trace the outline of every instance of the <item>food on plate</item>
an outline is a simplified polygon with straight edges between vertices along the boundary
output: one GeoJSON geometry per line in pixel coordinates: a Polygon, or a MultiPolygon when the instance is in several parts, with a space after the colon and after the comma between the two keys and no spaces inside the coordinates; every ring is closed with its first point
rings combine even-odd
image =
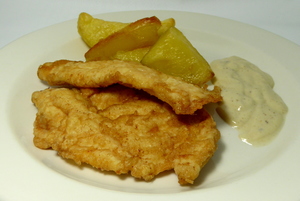
{"type": "Polygon", "coordinates": [[[211,89],[206,84],[214,75],[206,61],[175,26],[175,20],[171,18],[161,21],[156,17],[148,17],[129,23],[114,22],[97,19],[86,13],[81,13],[78,20],[78,31],[84,41],[90,48],[85,55],[86,61],[59,60],[42,64],[38,70],[38,78],[54,87],[32,93],[32,101],[38,110],[34,125],[34,143],[37,148],[55,150],[64,158],[73,160],[78,164],[85,163],[104,171],[113,171],[118,174],[130,174],[134,177],[148,181],[163,171],[172,170],[176,173],[180,184],[193,184],[200,171],[216,151],[220,134],[212,117],[203,107],[207,104],[222,101],[221,90],[218,86],[211,89]],[[163,64],[167,69],[161,69],[163,64]],[[171,52],[168,48],[175,50],[171,52]]]}
{"type": "Polygon", "coordinates": [[[130,62],[117,60],[95,61],[84,62],[80,61],[59,60],[54,62],[48,62],[40,66],[38,70],[38,77],[42,80],[53,86],[63,86],[68,85],[70,86],[90,88],[105,87],[116,83],[131,87],[138,89],[141,89],[167,103],[172,107],[177,114],[192,114],[197,110],[202,108],[206,104],[214,102],[218,102],[222,100],[220,93],[220,89],[216,87],[212,90],[208,90],[207,87],[200,87],[186,82],[179,78],[168,75],[160,72],[136,62],[130,62]]]}
{"type": "Polygon", "coordinates": [[[218,114],[229,124],[237,128],[240,133],[239,136],[243,141],[251,145],[260,146],[268,144],[276,135],[282,126],[283,125],[288,108],[279,95],[273,90],[274,84],[273,78],[268,74],[259,69],[258,67],[244,59],[236,56],[226,58],[217,60],[215,60],[210,64],[216,75],[213,81],[214,84],[222,89],[223,100],[217,109],[218,114]]]}
{"type": "Polygon", "coordinates": [[[192,115],[176,115],[169,105],[142,91],[118,85],[113,85],[105,88],[52,88],[34,92],[32,96],[32,100],[38,110],[34,126],[34,145],[42,149],[55,149],[62,158],[74,160],[77,164],[86,163],[101,170],[113,171],[119,174],[130,174],[134,177],[149,181],[161,172],[173,169],[177,175],[180,184],[192,184],[198,176],[201,169],[208,161],[215,152],[220,135],[212,118],[203,108],[192,115]]]}
{"type": "Polygon", "coordinates": [[[139,48],[147,47],[153,45],[157,40],[159,38],[158,31],[161,26],[161,21],[156,17],[151,17],[147,18],[144,18],[130,24],[122,29],[107,37],[101,40],[91,48],[85,53],[85,57],[87,61],[96,60],[105,60],[110,59],[119,51],[130,51],[139,48]]]}
{"type": "Polygon", "coordinates": [[[78,18],[77,25],[78,32],[82,38],[85,43],[91,48],[92,47],[99,42],[99,40],[103,39],[116,32],[128,25],[129,23],[116,22],[112,21],[108,21],[92,17],[90,14],[84,12],[80,14],[78,18]]]}
{"type": "MultiPolygon", "coordinates": [[[[104,39],[129,25],[131,23],[126,23],[111,21],[95,18],[89,14],[84,12],[80,14],[78,18],[77,25],[78,32],[83,40],[90,48],[97,44],[100,40],[104,39]]],[[[166,31],[169,27],[175,26],[175,21],[172,17],[161,21],[161,26],[158,31],[159,36],[160,35],[166,31]]]]}
{"type": "Polygon", "coordinates": [[[142,59],[141,63],[147,66],[155,69],[162,72],[178,77],[180,77],[186,81],[200,86],[212,79],[214,75],[208,63],[198,51],[193,46],[184,35],[184,34],[175,27],[170,27],[165,33],[161,35],[157,42],[153,45],[147,54],[142,59]]]}
{"type": "Polygon", "coordinates": [[[93,41],[99,41],[86,52],[85,57],[87,61],[104,60],[112,60],[116,59],[128,61],[135,61],[140,62],[145,65],[167,74],[179,77],[190,83],[201,86],[211,80],[214,75],[208,63],[198,51],[189,41],[182,32],[175,27],[175,20],[171,18],[161,21],[156,17],[144,18],[128,24],[122,22],[123,27],[116,23],[94,18],[86,13],[79,15],[78,24],[78,30],[84,41],[88,41],[89,36],[102,35],[93,41]],[[113,24],[104,35],[101,27],[109,26],[110,23],[113,24]],[[88,24],[92,25],[93,23],[97,24],[97,28],[93,28],[93,26],[83,25],[88,24]],[[99,26],[102,22],[104,26],[99,26]],[[86,35],[81,33],[90,33],[86,35]]]}
{"type": "Polygon", "coordinates": [[[158,29],[158,34],[161,35],[166,32],[169,28],[174,27],[175,27],[176,22],[175,21],[173,18],[167,18],[169,19],[162,20],[161,23],[162,24],[159,30],[158,29]]]}
{"type": "MultiPolygon", "coordinates": [[[[117,51],[116,54],[111,57],[111,59],[117,59],[127,61],[133,61],[140,62],[150,49],[153,46],[147,46],[149,47],[138,48],[133,50],[127,51],[117,51]]],[[[161,26],[158,30],[158,34],[159,36],[169,29],[171,27],[175,26],[175,20],[172,18],[170,18],[163,21],[161,21],[161,26]]]]}
{"type": "Polygon", "coordinates": [[[140,62],[149,50],[151,47],[152,46],[147,46],[149,47],[139,48],[135,49],[131,51],[120,51],[116,52],[116,53],[111,59],[113,60],[118,59],[116,60],[131,61],[140,62]]]}

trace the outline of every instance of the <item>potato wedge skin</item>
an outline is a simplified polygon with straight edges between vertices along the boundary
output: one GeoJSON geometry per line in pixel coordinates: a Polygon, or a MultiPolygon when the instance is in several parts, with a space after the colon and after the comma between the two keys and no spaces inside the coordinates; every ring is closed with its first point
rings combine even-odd
{"type": "Polygon", "coordinates": [[[119,51],[130,51],[135,49],[140,48],[151,46],[155,44],[159,37],[158,31],[161,26],[161,21],[157,17],[153,16],[154,17],[144,18],[139,20],[135,22],[131,23],[122,29],[112,34],[106,38],[101,40],[95,45],[86,52],[85,57],[87,61],[96,60],[103,60],[110,59],[119,51]]]}
{"type": "MultiPolygon", "coordinates": [[[[140,62],[145,55],[150,50],[151,46],[147,46],[149,47],[138,48],[133,50],[127,51],[118,51],[113,57],[113,59],[116,59],[128,61],[133,61],[140,62]]],[[[159,28],[158,32],[159,36],[161,35],[165,32],[171,27],[174,27],[175,25],[175,21],[173,18],[169,18],[162,21],[161,22],[162,26],[159,28]]]]}
{"type": "Polygon", "coordinates": [[[107,21],[100,19],[92,17],[90,14],[83,12],[81,14],[80,12],[77,22],[77,26],[78,32],[81,37],[86,44],[91,48],[92,47],[102,39],[103,39],[116,32],[128,25],[129,23],[116,22],[112,21],[107,21]]]}
{"type": "Polygon", "coordinates": [[[178,77],[180,77],[187,82],[200,86],[209,81],[214,75],[208,63],[198,51],[197,51],[183,34],[183,33],[176,28],[175,27],[171,27],[162,35],[156,43],[143,58],[141,62],[142,64],[155,69],[164,73],[172,75],[178,77]]]}

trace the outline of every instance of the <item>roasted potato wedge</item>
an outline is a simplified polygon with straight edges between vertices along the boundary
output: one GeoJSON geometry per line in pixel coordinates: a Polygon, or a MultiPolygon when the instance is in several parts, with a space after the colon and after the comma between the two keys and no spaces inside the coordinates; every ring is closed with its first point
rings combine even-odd
{"type": "Polygon", "coordinates": [[[148,18],[144,18],[130,24],[126,26],[122,29],[110,35],[106,38],[101,40],[95,45],[86,52],[85,57],[87,61],[94,60],[101,60],[110,59],[119,51],[130,51],[135,49],[142,48],[154,45],[156,41],[157,41],[159,37],[158,32],[161,26],[161,21],[156,17],[150,17],[148,18]]]}
{"type": "Polygon", "coordinates": [[[147,66],[155,69],[164,73],[179,77],[186,81],[200,86],[209,81],[214,75],[207,61],[203,57],[192,45],[184,35],[181,31],[174,27],[171,27],[166,31],[152,47],[142,59],[141,63],[147,66]]]}
{"type": "Polygon", "coordinates": [[[166,19],[162,21],[161,22],[162,25],[158,31],[158,34],[161,35],[165,32],[171,27],[175,27],[175,23],[176,24],[174,19],[173,18],[169,18],[167,19],[166,19]]]}
{"type": "Polygon", "coordinates": [[[148,47],[140,48],[129,51],[119,51],[111,58],[114,59],[122,60],[127,61],[133,61],[140,62],[142,59],[150,49],[152,47],[150,46],[148,47]]]}
{"type": "MultiPolygon", "coordinates": [[[[91,48],[92,47],[101,40],[118,31],[131,23],[124,23],[120,22],[108,21],[101,19],[95,18],[89,14],[84,12],[83,12],[81,13],[80,13],[78,18],[77,25],[78,32],[81,37],[86,44],[91,48]]],[[[169,28],[173,26],[175,26],[175,21],[173,18],[169,18],[162,21],[161,20],[162,25],[158,32],[159,36],[163,33],[169,28]]]]}
{"type": "Polygon", "coordinates": [[[95,18],[88,14],[83,12],[79,15],[77,23],[77,27],[79,35],[81,36],[83,40],[90,48],[92,47],[102,39],[103,39],[116,32],[128,25],[130,23],[123,23],[119,22],[107,21],[100,19],[95,18]]]}
{"type": "MultiPolygon", "coordinates": [[[[126,51],[118,51],[113,57],[113,59],[116,59],[130,61],[135,61],[140,62],[142,59],[144,57],[151,47],[150,45],[149,47],[134,49],[136,50],[126,51]]],[[[171,18],[161,21],[162,25],[159,29],[158,32],[159,35],[161,35],[165,32],[171,27],[174,27],[175,25],[175,20],[172,18],[171,18]]]]}

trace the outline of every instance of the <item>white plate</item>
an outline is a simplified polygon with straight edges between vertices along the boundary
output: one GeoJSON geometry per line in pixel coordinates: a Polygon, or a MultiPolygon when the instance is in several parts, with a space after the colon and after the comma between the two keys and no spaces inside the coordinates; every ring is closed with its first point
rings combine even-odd
{"type": "Polygon", "coordinates": [[[172,172],[164,173],[152,182],[140,182],[126,176],[118,176],[94,170],[88,166],[78,167],[71,162],[63,160],[50,150],[40,150],[34,147],[32,140],[33,136],[32,131],[36,110],[31,101],[31,95],[33,91],[44,89],[48,87],[39,81],[36,75],[37,67],[44,62],[61,59],[82,60],[87,48],[77,33],[76,24],[77,20],[72,20],[43,29],[23,37],[0,50],[1,114],[1,132],[0,141],[1,145],[0,188],[0,200],[89,200],[116,199],[131,200],[139,197],[146,201],[155,199],[170,200],[195,199],[206,200],[295,200],[300,198],[300,159],[299,155],[300,148],[299,125],[300,109],[300,86],[299,79],[300,47],[278,36],[260,29],[237,22],[212,16],[193,13],[170,11],[132,11],[106,14],[95,16],[103,19],[128,22],[136,20],[143,17],[157,15],[161,20],[171,17],[175,18],[178,27],[209,62],[213,60],[235,55],[242,57],[257,65],[263,70],[269,73],[275,79],[275,91],[283,98],[289,109],[285,124],[278,136],[271,144],[260,148],[255,148],[245,144],[239,140],[236,132],[224,123],[215,115],[222,137],[219,143],[219,148],[216,154],[203,170],[193,186],[189,187],[181,187],[177,182],[177,177],[172,172]]]}

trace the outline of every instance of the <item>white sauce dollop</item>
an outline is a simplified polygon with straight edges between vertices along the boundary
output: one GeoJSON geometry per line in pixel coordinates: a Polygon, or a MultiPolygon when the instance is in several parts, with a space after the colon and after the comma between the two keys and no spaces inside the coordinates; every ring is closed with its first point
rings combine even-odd
{"type": "Polygon", "coordinates": [[[221,118],[239,131],[239,136],[241,140],[251,145],[258,146],[266,145],[268,143],[275,137],[282,126],[283,125],[288,108],[281,98],[273,91],[274,83],[272,77],[251,63],[239,57],[235,56],[218,60],[211,62],[211,67],[215,74],[214,84],[222,89],[223,102],[218,106],[217,111],[221,118]]]}

